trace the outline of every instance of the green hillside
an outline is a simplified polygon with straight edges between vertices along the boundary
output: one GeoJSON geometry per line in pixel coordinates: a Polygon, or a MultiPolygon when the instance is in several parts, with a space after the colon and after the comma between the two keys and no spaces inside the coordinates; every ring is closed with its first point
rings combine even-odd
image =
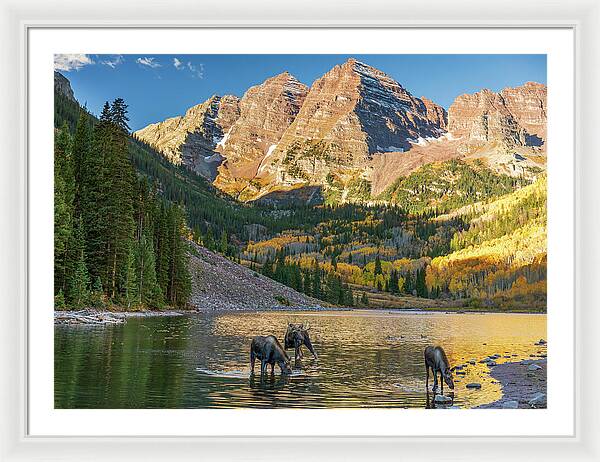
{"type": "Polygon", "coordinates": [[[417,213],[430,209],[435,209],[440,212],[453,210],[464,205],[491,198],[501,196],[527,184],[525,180],[502,174],[498,174],[485,167],[480,161],[469,163],[457,159],[445,162],[426,164],[406,177],[400,177],[396,182],[380,195],[380,199],[396,204],[410,212],[417,213]]]}

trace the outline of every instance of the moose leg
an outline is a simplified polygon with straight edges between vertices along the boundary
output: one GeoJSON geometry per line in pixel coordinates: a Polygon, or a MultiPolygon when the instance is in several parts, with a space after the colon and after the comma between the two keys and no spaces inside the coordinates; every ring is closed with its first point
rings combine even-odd
{"type": "Polygon", "coordinates": [[[433,389],[432,389],[434,393],[437,391],[437,372],[436,370],[432,368],[433,376],[434,376],[434,380],[433,389]]]}
{"type": "Polygon", "coordinates": [[[271,366],[271,376],[272,374],[273,376],[274,372],[275,363],[272,363],[271,366]]]}
{"type": "Polygon", "coordinates": [[[444,393],[443,394],[443,389],[444,379],[442,374],[440,371],[440,376],[441,392],[442,396],[444,393]]]}
{"type": "Polygon", "coordinates": [[[295,344],[295,359],[298,360],[302,359],[301,343],[297,342],[295,344]]]}
{"type": "Polygon", "coordinates": [[[265,360],[261,360],[261,377],[265,374],[266,368],[266,364],[267,364],[265,360]]]}
{"type": "Polygon", "coordinates": [[[315,359],[317,359],[317,355],[316,353],[308,336],[305,336],[304,341],[304,343],[315,359]]]}
{"type": "Polygon", "coordinates": [[[251,372],[252,373],[254,373],[255,357],[254,351],[251,350],[250,354],[251,372]]]}
{"type": "Polygon", "coordinates": [[[426,389],[427,393],[429,392],[428,388],[429,372],[429,368],[427,364],[426,365],[426,389]]]}

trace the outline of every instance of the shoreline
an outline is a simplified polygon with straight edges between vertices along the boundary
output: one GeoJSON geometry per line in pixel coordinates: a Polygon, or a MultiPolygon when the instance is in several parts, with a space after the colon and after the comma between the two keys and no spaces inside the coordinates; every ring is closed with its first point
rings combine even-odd
{"type": "Polygon", "coordinates": [[[140,311],[117,311],[86,309],[81,310],[54,310],[54,325],[96,325],[119,324],[125,322],[127,318],[136,317],[182,316],[191,312],[186,310],[140,311]]]}
{"type": "Polygon", "coordinates": [[[496,401],[476,407],[476,409],[543,409],[547,407],[547,358],[536,360],[529,359],[517,362],[510,362],[499,364],[490,371],[490,376],[500,382],[502,389],[502,398],[496,401]]]}
{"type": "Polygon", "coordinates": [[[548,314],[544,312],[476,310],[478,311],[461,310],[451,311],[444,309],[400,308],[375,308],[353,307],[317,306],[310,307],[304,306],[295,307],[291,306],[276,306],[271,308],[243,308],[238,310],[230,309],[193,309],[187,310],[179,309],[124,311],[99,310],[93,309],[71,310],[54,310],[54,323],[58,325],[97,324],[116,324],[125,322],[127,318],[142,317],[165,317],[204,314],[249,314],[263,312],[273,312],[294,311],[299,313],[306,312],[340,312],[347,311],[371,313],[382,313],[397,314],[401,313],[422,314],[511,314],[544,315],[548,314]]]}

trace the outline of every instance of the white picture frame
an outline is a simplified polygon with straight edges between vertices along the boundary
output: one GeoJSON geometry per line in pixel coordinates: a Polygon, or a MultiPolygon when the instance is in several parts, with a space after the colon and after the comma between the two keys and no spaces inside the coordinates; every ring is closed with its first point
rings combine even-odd
{"type": "Polygon", "coordinates": [[[9,0],[2,4],[1,13],[6,65],[0,83],[7,96],[0,121],[5,140],[2,205],[2,243],[4,258],[1,279],[5,303],[1,316],[2,367],[0,421],[0,460],[80,460],[84,457],[105,460],[142,458],[149,460],[186,460],[203,456],[208,460],[278,459],[327,460],[387,460],[402,457],[412,460],[476,459],[501,460],[598,460],[600,450],[592,437],[598,430],[598,403],[593,387],[598,378],[597,368],[580,366],[594,363],[593,339],[599,316],[593,309],[594,282],[599,274],[593,266],[599,251],[592,232],[600,225],[592,204],[597,192],[598,161],[593,154],[598,145],[594,128],[599,126],[600,93],[596,86],[599,79],[600,7],[594,0],[576,0],[565,6],[543,6],[514,1],[493,3],[475,7],[466,1],[389,4],[380,0],[361,6],[321,5],[311,2],[275,9],[263,0],[247,5],[240,1],[198,5],[186,0],[169,5],[168,12],[151,6],[144,9],[144,19],[130,19],[139,16],[139,5],[110,1],[91,7],[55,3],[47,5],[38,0],[9,0]],[[489,28],[567,28],[575,31],[575,90],[576,175],[575,179],[576,281],[575,431],[573,435],[558,437],[433,437],[425,435],[417,437],[226,437],[150,437],[141,435],[134,437],[42,437],[29,435],[27,417],[28,366],[27,331],[27,164],[27,35],[32,28],[103,27],[241,27],[264,28],[276,27],[489,28]],[[180,21],[192,17],[201,19],[180,21]]]}

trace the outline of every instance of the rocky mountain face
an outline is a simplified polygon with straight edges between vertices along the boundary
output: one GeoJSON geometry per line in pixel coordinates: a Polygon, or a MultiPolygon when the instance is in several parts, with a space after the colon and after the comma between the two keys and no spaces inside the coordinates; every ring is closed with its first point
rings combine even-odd
{"type": "Polygon", "coordinates": [[[421,100],[425,106],[427,117],[428,119],[445,131],[447,130],[448,120],[448,116],[447,112],[443,107],[438,105],[422,95],[421,100]]]}
{"type": "Polygon", "coordinates": [[[379,194],[399,176],[406,175],[425,164],[454,158],[479,159],[498,172],[519,175],[545,167],[546,111],[546,85],[530,82],[515,88],[507,88],[498,93],[487,90],[458,97],[448,111],[425,97],[417,98],[384,72],[350,58],[346,63],[336,66],[314,82],[310,89],[286,72],[250,88],[240,100],[233,96],[215,97],[189,109],[185,115],[150,125],[134,134],[153,146],[172,162],[186,165],[212,181],[216,187],[243,201],[267,197],[271,200],[303,187],[298,197],[325,197],[332,191],[336,201],[366,200],[379,194]]]}
{"type": "Polygon", "coordinates": [[[259,85],[250,88],[239,102],[240,115],[219,144],[218,151],[224,156],[224,161],[219,168],[219,174],[214,183],[217,187],[235,196],[239,195],[259,173],[265,160],[271,156],[282,135],[295,119],[305,99],[308,88],[289,73],[285,72],[269,79],[259,85]]]}
{"type": "Polygon", "coordinates": [[[54,70],[54,91],[65,96],[72,101],[76,101],[75,96],[74,98],[74,93],[70,84],[69,80],[60,73],[54,70]]]}
{"type": "MultiPolygon", "coordinates": [[[[538,137],[545,142],[546,138],[547,116],[547,86],[534,82],[527,82],[522,86],[514,88],[506,88],[500,92],[506,106],[519,125],[525,129],[526,133],[526,137],[538,137]]],[[[526,142],[530,145],[535,145],[539,140],[526,138],[526,142]]]]}
{"type": "Polygon", "coordinates": [[[446,128],[449,133],[434,140],[425,140],[404,153],[392,152],[378,156],[372,161],[373,173],[371,177],[372,195],[376,196],[385,190],[397,178],[408,174],[425,164],[457,158],[472,160],[478,159],[495,172],[516,176],[535,176],[537,171],[545,169],[546,137],[546,113],[547,85],[532,82],[528,82],[521,86],[513,88],[507,88],[497,93],[486,89],[473,94],[465,94],[457,97],[448,110],[446,128]]]}
{"type": "Polygon", "coordinates": [[[227,95],[222,97],[214,96],[202,103],[192,107],[184,115],[167,119],[162,122],[152,124],[134,133],[136,137],[150,145],[165,156],[171,162],[178,165],[183,164],[200,174],[212,180],[217,177],[217,168],[223,159],[217,151],[218,144],[225,136],[240,115],[239,100],[236,96],[227,95]]]}
{"type": "Polygon", "coordinates": [[[458,96],[448,111],[448,129],[452,137],[459,140],[458,152],[468,159],[481,159],[492,169],[498,172],[516,176],[534,176],[536,170],[545,169],[546,159],[546,100],[547,90],[546,85],[530,82],[514,88],[507,88],[497,93],[486,90],[473,94],[458,96]]]}
{"type": "Polygon", "coordinates": [[[520,146],[543,146],[546,134],[546,85],[529,82],[522,86],[514,88],[508,88],[496,93],[486,89],[474,94],[459,96],[450,107],[448,129],[453,136],[462,138],[469,147],[491,142],[497,142],[507,147],[520,146]]]}
{"type": "Polygon", "coordinates": [[[344,188],[347,184],[360,178],[368,179],[370,173],[365,166],[377,153],[408,150],[422,139],[438,137],[444,133],[445,119],[445,110],[430,101],[425,102],[413,96],[397,82],[383,72],[355,60],[351,59],[341,65],[336,66],[313,84],[298,115],[282,136],[269,163],[260,174],[268,185],[292,186],[296,184],[336,184],[344,188]]]}

